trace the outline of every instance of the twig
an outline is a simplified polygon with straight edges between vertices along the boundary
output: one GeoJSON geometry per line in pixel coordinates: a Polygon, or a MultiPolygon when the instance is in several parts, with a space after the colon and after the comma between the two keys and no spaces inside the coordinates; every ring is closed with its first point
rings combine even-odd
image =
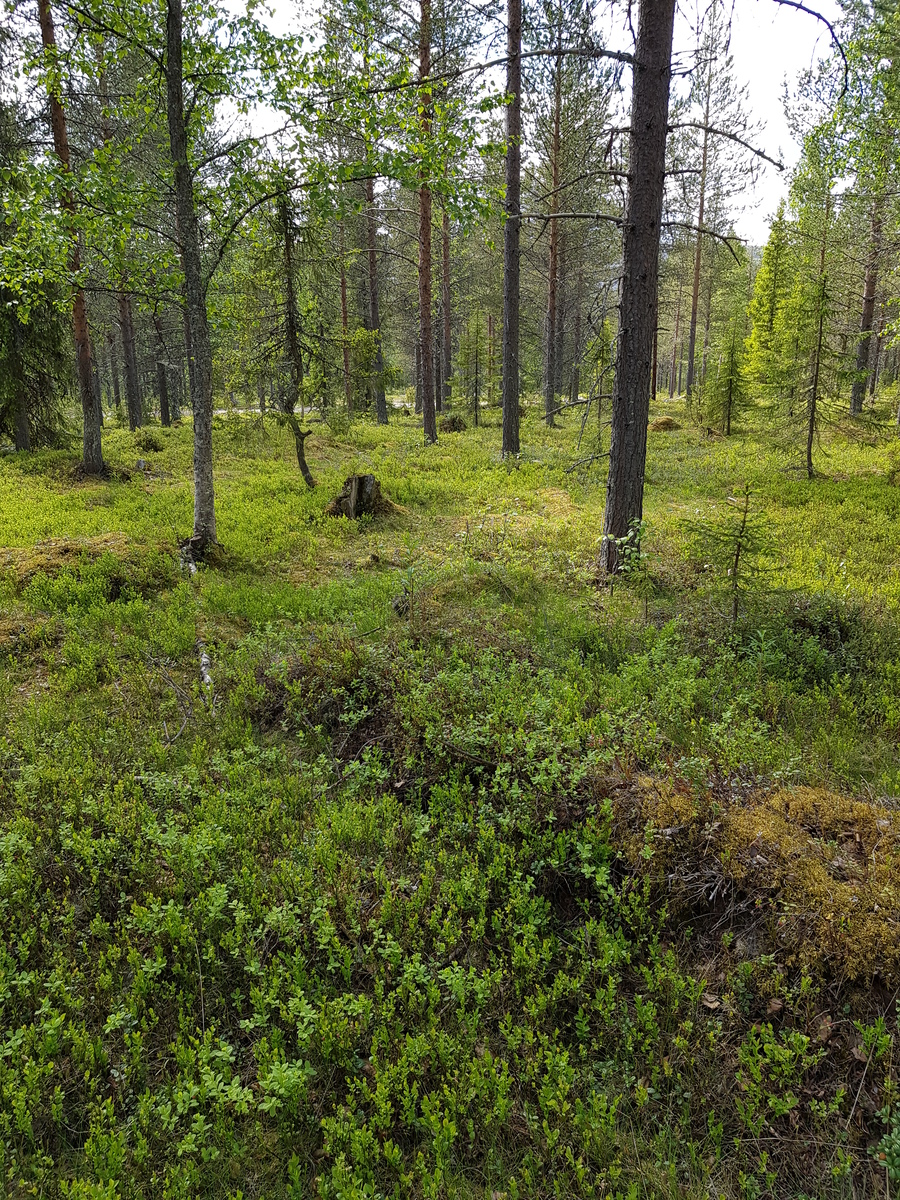
{"type": "Polygon", "coordinates": [[[577,461],[564,470],[566,474],[570,473],[582,465],[588,465],[596,460],[608,458],[609,452],[595,453],[586,458],[577,461]]]}

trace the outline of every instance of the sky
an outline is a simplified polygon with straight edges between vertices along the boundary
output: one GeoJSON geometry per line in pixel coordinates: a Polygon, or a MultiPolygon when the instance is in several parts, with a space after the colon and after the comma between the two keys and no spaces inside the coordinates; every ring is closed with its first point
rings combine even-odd
{"type": "MultiPolygon", "coordinates": [[[[792,89],[799,75],[832,49],[828,28],[812,16],[779,4],[775,0],[733,0],[731,51],[737,83],[747,86],[750,112],[762,128],[758,141],[759,149],[786,164],[783,173],[763,162],[755,184],[744,197],[743,211],[734,213],[736,234],[754,246],[766,244],[770,219],[789,187],[790,170],[798,161],[800,149],[791,136],[785,119],[783,98],[785,81],[792,89]]],[[[692,20],[696,21],[697,6],[706,7],[707,0],[680,0],[675,31],[675,51],[687,51],[695,44],[692,20]]],[[[317,8],[317,0],[270,0],[274,27],[285,29],[298,23],[298,13],[313,14],[317,8]]],[[[630,36],[621,25],[622,4],[615,4],[609,15],[606,36],[611,47],[630,49],[630,36]]],[[[808,4],[834,23],[841,13],[835,0],[807,0],[808,4]]]]}
{"type": "MultiPolygon", "coordinates": [[[[747,85],[751,112],[764,127],[759,139],[759,148],[791,167],[797,163],[800,150],[788,131],[783,104],[783,86],[785,78],[792,87],[799,75],[831,50],[830,35],[826,26],[811,16],[779,5],[773,0],[736,0],[732,28],[732,51],[737,82],[747,85]]],[[[763,245],[767,238],[768,220],[787,191],[789,170],[782,173],[767,164],[755,187],[745,198],[746,210],[735,218],[736,232],[754,245],[763,245]]],[[[833,0],[819,0],[809,4],[830,20],[836,20],[840,12],[833,0]]]]}

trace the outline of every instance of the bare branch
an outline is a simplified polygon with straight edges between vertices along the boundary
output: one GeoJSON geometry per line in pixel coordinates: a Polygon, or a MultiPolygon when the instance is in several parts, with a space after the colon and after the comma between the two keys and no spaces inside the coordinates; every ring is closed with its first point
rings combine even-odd
{"type": "MultiPolygon", "coordinates": [[[[725,138],[734,142],[746,149],[756,156],[771,164],[779,170],[785,170],[785,165],[730,132],[706,125],[702,122],[681,122],[668,127],[669,133],[680,129],[691,128],[707,132],[712,135],[725,138]]],[[[777,3],[783,0],[776,0],[777,3]]]]}
{"type": "Polygon", "coordinates": [[[833,43],[842,59],[844,71],[844,77],[841,98],[845,95],[849,86],[849,64],[842,44],[831,22],[823,15],[817,11],[808,7],[797,0],[773,0],[778,4],[793,8],[813,17],[825,25],[829,31],[833,43]]]}
{"type": "Polygon", "coordinates": [[[732,243],[742,244],[742,239],[732,235],[721,235],[710,229],[684,222],[674,221],[663,221],[661,226],[669,228],[680,228],[703,235],[708,236],[725,244],[737,263],[742,263],[732,243]]]}

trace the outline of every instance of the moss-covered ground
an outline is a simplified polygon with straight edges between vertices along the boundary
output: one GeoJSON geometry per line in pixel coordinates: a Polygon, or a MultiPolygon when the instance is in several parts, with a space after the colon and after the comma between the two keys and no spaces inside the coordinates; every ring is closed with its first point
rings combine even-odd
{"type": "Polygon", "coordinates": [[[106,431],[108,481],[78,481],[71,454],[47,453],[0,458],[4,740],[0,744],[0,1194],[54,1198],[473,1197],[877,1197],[900,1188],[896,1002],[900,988],[900,575],[900,448],[887,421],[830,433],[817,449],[819,476],[808,482],[762,424],[724,441],[695,428],[678,406],[657,405],[683,427],[651,433],[645,530],[613,588],[595,570],[603,505],[603,460],[568,469],[594,445],[574,419],[551,431],[527,414],[520,463],[500,462],[496,421],[423,446],[413,418],[337,431],[322,423],[306,444],[318,488],[303,487],[286,430],[243,415],[217,420],[216,457],[220,553],[193,577],[180,570],[177,545],[191,530],[190,428],[106,431]],[[374,471],[395,509],[353,522],[323,515],[348,473],[374,471]],[[733,541],[748,486],[751,531],[735,579],[733,541]]]}

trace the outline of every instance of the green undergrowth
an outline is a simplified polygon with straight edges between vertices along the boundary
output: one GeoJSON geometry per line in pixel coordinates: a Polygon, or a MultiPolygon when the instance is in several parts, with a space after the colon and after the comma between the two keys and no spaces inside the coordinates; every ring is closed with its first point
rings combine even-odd
{"type": "Polygon", "coordinates": [[[611,590],[595,573],[603,479],[572,472],[577,426],[549,431],[527,416],[519,466],[499,462],[497,428],[468,429],[425,451],[412,421],[399,416],[388,431],[360,422],[343,438],[320,428],[307,444],[319,488],[303,488],[284,431],[241,416],[217,422],[217,480],[222,555],[190,579],[177,568],[176,541],[190,531],[189,429],[108,434],[109,481],[73,482],[70,460],[48,453],[0,461],[4,737],[0,747],[0,1188],[13,1197],[578,1197],[878,1197],[900,1166],[895,1060],[900,667],[893,560],[900,506],[893,442],[826,447],[844,474],[805,482],[758,432],[715,444],[691,428],[653,435],[643,554],[611,590]],[[766,531],[755,565],[737,589],[697,530],[726,528],[744,484],[766,531]],[[322,515],[347,473],[372,469],[397,509],[388,518],[351,522],[322,515]]]}

